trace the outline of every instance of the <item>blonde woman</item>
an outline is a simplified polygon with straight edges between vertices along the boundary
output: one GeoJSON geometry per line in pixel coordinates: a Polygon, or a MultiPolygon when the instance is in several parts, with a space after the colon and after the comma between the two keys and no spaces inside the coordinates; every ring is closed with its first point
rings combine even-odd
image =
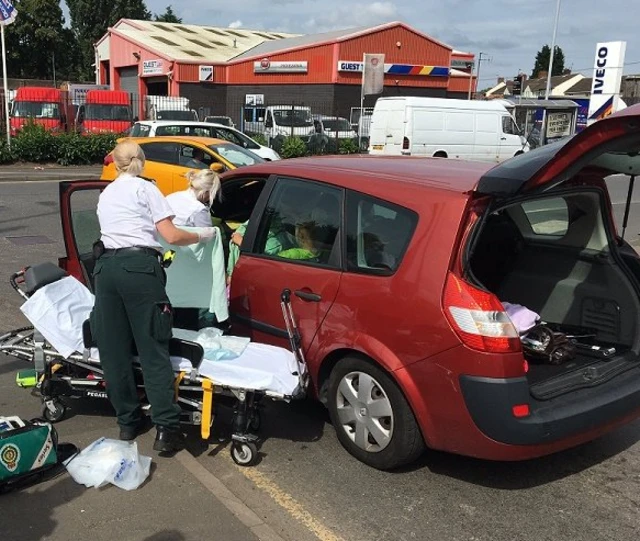
{"type": "Polygon", "coordinates": [[[173,374],[168,347],[172,332],[172,309],[165,291],[166,277],[160,263],[162,249],[156,238],[158,234],[171,244],[186,245],[213,240],[216,230],[211,227],[198,234],[178,229],[172,221],[175,214],[155,184],[138,177],[144,169],[145,158],[141,148],[131,140],[118,143],[113,154],[118,177],[106,187],[100,196],[97,210],[101,233],[101,254],[96,263],[94,272],[96,301],[91,318],[91,329],[97,341],[109,399],[114,407],[120,429],[120,440],[134,440],[142,427],[142,415],[132,365],[135,344],[143,373],[147,397],[151,405],[151,417],[158,430],[153,449],[162,453],[171,453],[180,449],[185,441],[179,427],[180,408],[174,401],[173,374]]]}
{"type": "Polygon", "coordinates": [[[220,180],[217,174],[210,170],[192,170],[187,173],[187,178],[189,185],[186,190],[170,194],[166,198],[175,215],[173,222],[176,226],[203,227],[210,227],[212,224],[210,210],[213,202],[220,189],[220,180]]]}
{"type": "MultiPolygon", "coordinates": [[[[168,195],[166,199],[175,214],[174,222],[176,226],[201,227],[208,227],[212,226],[211,215],[211,206],[220,190],[220,179],[214,171],[208,170],[192,170],[187,173],[188,189],[168,195]]],[[[189,308],[174,308],[176,327],[192,330],[198,330],[202,328],[215,326],[219,323],[214,314],[205,309],[189,308]]]]}

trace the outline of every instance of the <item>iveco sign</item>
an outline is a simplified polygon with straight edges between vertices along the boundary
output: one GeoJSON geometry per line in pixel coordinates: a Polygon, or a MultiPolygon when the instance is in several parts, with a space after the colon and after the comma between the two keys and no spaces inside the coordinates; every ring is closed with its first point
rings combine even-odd
{"type": "Polygon", "coordinates": [[[606,42],[597,44],[596,49],[590,102],[589,103],[588,124],[606,117],[617,111],[626,49],[626,42],[606,42]]]}
{"type": "Polygon", "coordinates": [[[307,73],[308,69],[308,61],[271,61],[267,58],[264,59],[254,62],[254,73],[307,73]]]}

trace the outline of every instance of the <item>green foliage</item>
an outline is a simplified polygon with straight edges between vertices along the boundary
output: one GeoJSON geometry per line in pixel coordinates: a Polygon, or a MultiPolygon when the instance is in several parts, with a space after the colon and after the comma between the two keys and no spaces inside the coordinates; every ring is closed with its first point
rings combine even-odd
{"type": "Polygon", "coordinates": [[[282,158],[291,158],[300,157],[305,155],[307,151],[306,145],[302,139],[298,137],[287,137],[284,141],[281,148],[279,152],[282,158]]]}
{"type": "Polygon", "coordinates": [[[357,139],[342,139],[339,143],[339,154],[349,154],[358,153],[359,149],[358,147],[358,143],[357,139]]]}
{"type": "Polygon", "coordinates": [[[17,161],[41,163],[57,163],[61,165],[85,165],[101,163],[106,155],[116,146],[116,140],[123,134],[103,134],[81,135],[77,133],[53,133],[48,131],[42,126],[30,122],[25,125],[18,134],[11,141],[11,148],[3,141],[0,145],[0,163],[11,163],[17,161]]]}
{"type": "Polygon", "coordinates": [[[260,145],[265,146],[267,146],[268,142],[266,136],[263,134],[255,134],[250,136],[254,141],[260,145]]]}
{"type": "Polygon", "coordinates": [[[6,164],[15,162],[16,160],[15,152],[8,146],[5,138],[0,140],[0,164],[6,164]]]}
{"type": "Polygon", "coordinates": [[[14,23],[6,27],[7,53],[7,62],[8,72],[12,77],[46,79],[52,79],[55,65],[56,79],[68,78],[76,71],[78,57],[76,53],[77,47],[74,35],[69,28],[64,28],[64,19],[59,0],[21,0],[17,6],[19,13],[14,23]]]}
{"type": "Polygon", "coordinates": [[[182,19],[177,17],[173,10],[171,5],[166,7],[164,14],[159,15],[155,13],[154,20],[158,22],[173,23],[183,23],[182,19]]]}
{"type": "MultiPolygon", "coordinates": [[[[534,78],[539,78],[540,72],[548,71],[551,51],[550,45],[544,45],[541,50],[537,53],[534,66],[531,77],[534,78]]],[[[552,70],[552,76],[562,75],[565,68],[565,57],[564,53],[560,47],[556,45],[554,55],[552,70]]]]}
{"type": "Polygon", "coordinates": [[[18,160],[29,162],[43,163],[50,162],[55,162],[57,158],[58,148],[57,136],[48,131],[42,126],[34,123],[31,121],[25,124],[17,136],[12,139],[12,150],[18,160]]]}

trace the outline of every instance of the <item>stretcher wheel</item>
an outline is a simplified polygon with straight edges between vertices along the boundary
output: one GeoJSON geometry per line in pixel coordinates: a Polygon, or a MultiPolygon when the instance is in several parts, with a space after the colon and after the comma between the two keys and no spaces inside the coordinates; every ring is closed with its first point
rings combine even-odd
{"type": "Polygon", "coordinates": [[[56,423],[62,420],[66,413],[66,406],[58,400],[54,400],[51,402],[53,410],[45,402],[42,414],[45,419],[46,420],[52,423],[56,423]]]}
{"type": "Polygon", "coordinates": [[[251,442],[233,442],[231,448],[231,454],[232,458],[236,464],[247,467],[255,464],[258,458],[258,453],[257,446],[251,442]]]}

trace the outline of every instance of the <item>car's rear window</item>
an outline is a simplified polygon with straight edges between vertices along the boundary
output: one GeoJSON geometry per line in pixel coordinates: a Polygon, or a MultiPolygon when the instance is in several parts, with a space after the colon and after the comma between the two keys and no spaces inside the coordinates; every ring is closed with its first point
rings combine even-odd
{"type": "Polygon", "coordinates": [[[349,191],[347,195],[347,267],[348,271],[376,274],[392,274],[397,270],[414,233],[418,219],[417,214],[413,211],[389,202],[358,193],[349,191]]]}

